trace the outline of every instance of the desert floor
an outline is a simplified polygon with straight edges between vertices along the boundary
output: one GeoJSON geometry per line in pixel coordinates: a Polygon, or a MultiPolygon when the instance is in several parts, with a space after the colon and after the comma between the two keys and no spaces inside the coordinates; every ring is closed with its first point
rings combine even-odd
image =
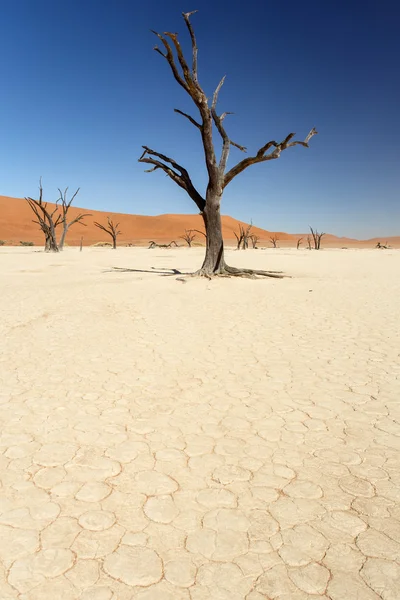
{"type": "Polygon", "coordinates": [[[293,277],[281,280],[178,280],[157,273],[112,271],[113,266],[143,269],[171,267],[190,271],[201,265],[203,249],[172,250],[68,248],[61,255],[47,255],[35,248],[0,248],[0,425],[0,600],[328,600],[396,600],[400,587],[400,366],[399,354],[400,251],[356,250],[305,250],[227,251],[229,264],[283,270],[293,277]]]}

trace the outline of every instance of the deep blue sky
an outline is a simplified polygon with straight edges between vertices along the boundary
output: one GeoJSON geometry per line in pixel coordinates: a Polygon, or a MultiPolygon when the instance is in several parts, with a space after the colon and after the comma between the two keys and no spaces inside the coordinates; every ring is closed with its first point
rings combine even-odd
{"type": "MultiPolygon", "coordinates": [[[[42,176],[47,201],[56,198],[58,187],[82,188],[76,204],[90,208],[143,214],[196,213],[192,200],[161,172],[146,174],[137,162],[143,143],[185,164],[202,193],[206,182],[198,131],[186,120],[173,112],[173,108],[190,109],[190,101],[172,78],[166,61],[152,50],[156,40],[149,30],[177,31],[186,49],[188,40],[180,11],[199,10],[192,18],[198,37],[200,82],[210,95],[223,74],[228,77],[220,97],[220,110],[236,113],[225,121],[232,138],[253,152],[270,139],[282,139],[292,130],[302,139],[315,124],[319,132],[308,150],[299,147],[284,152],[279,160],[251,167],[228,186],[221,212],[272,230],[304,232],[310,224],[340,235],[361,237],[400,235],[400,123],[399,32],[400,9],[395,1],[349,0],[228,1],[214,0],[46,0],[1,0],[0,67],[1,71],[0,150],[0,194],[13,196],[36,195],[38,176],[42,176]]],[[[242,158],[240,151],[232,149],[229,166],[242,158]]]]}

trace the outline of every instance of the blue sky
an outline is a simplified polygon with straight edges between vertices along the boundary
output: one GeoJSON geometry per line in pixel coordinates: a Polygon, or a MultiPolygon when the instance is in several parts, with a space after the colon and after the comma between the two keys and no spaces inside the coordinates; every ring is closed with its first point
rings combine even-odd
{"type": "MultiPolygon", "coordinates": [[[[222,212],[271,230],[304,232],[310,224],[338,235],[365,237],[400,235],[400,148],[399,7],[394,1],[292,0],[277,2],[266,0],[231,1],[211,0],[154,0],[145,3],[132,0],[2,0],[0,47],[1,99],[0,194],[18,197],[36,194],[39,176],[43,177],[46,200],[56,199],[58,187],[82,188],[76,204],[89,208],[143,214],[194,213],[196,208],[191,199],[161,172],[146,174],[137,160],[144,144],[171,156],[186,166],[201,193],[206,183],[202,150],[196,129],[172,109],[191,110],[190,101],[173,80],[165,60],[152,50],[156,40],[149,30],[178,31],[185,49],[188,40],[180,12],[200,9],[192,18],[199,43],[199,81],[210,95],[223,74],[227,77],[219,102],[220,110],[235,112],[225,122],[232,139],[254,152],[269,139],[282,139],[293,130],[302,139],[315,124],[320,134],[311,140],[311,149],[295,148],[284,152],[279,160],[251,167],[230,184],[223,199],[222,212]]],[[[231,151],[230,167],[243,157],[235,148],[231,151]]]]}

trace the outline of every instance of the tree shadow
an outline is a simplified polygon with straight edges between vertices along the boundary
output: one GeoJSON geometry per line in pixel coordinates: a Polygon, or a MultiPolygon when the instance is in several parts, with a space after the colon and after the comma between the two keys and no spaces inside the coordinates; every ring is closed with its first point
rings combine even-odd
{"type": "Polygon", "coordinates": [[[110,269],[105,270],[105,272],[116,272],[114,271],[122,272],[145,273],[157,274],[165,277],[177,275],[188,275],[177,269],[171,268],[158,268],[152,267],[149,269],[139,269],[123,267],[113,267],[110,269]]]}

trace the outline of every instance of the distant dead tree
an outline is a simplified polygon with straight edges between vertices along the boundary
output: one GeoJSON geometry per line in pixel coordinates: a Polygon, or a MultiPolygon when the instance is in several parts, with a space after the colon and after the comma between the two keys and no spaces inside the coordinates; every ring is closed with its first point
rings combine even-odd
{"type": "Polygon", "coordinates": [[[237,242],[237,250],[243,249],[244,250],[248,248],[250,236],[250,232],[252,228],[252,223],[250,223],[246,228],[241,224],[239,224],[239,231],[238,233],[234,231],[234,234],[236,238],[237,242]]]}
{"type": "Polygon", "coordinates": [[[148,249],[159,248],[171,248],[172,246],[177,247],[178,247],[178,245],[174,240],[167,244],[159,244],[154,241],[151,241],[150,240],[148,249]]]}
{"type": "Polygon", "coordinates": [[[36,218],[32,220],[39,225],[45,237],[45,252],[58,252],[59,250],[56,237],[56,228],[61,223],[62,219],[61,215],[58,210],[58,204],[52,209],[48,208],[48,203],[43,201],[43,191],[41,177],[39,183],[39,199],[37,200],[30,197],[25,197],[25,199],[32,210],[36,218]]]}
{"type": "Polygon", "coordinates": [[[275,234],[269,237],[270,241],[273,247],[273,248],[277,248],[277,242],[279,241],[279,237],[275,234]]]}
{"type": "Polygon", "coordinates": [[[194,231],[192,230],[185,230],[185,234],[179,237],[182,239],[186,242],[189,247],[191,247],[193,242],[196,237],[196,234],[192,232],[194,231]]]}
{"type": "Polygon", "coordinates": [[[249,237],[252,243],[252,247],[253,249],[257,249],[257,244],[261,237],[253,233],[249,237]]]}
{"type": "Polygon", "coordinates": [[[117,249],[117,236],[121,234],[121,231],[118,230],[119,223],[115,223],[109,218],[111,217],[107,217],[107,225],[105,226],[97,222],[94,222],[94,225],[105,232],[109,235],[111,236],[113,244],[113,249],[117,249]]]}
{"type": "Polygon", "coordinates": [[[296,244],[297,250],[301,247],[300,246],[302,243],[303,238],[302,237],[298,239],[297,242],[297,246],[296,244]]]}
{"type": "Polygon", "coordinates": [[[312,236],[314,244],[314,248],[315,250],[319,250],[321,246],[321,240],[325,233],[319,233],[316,229],[314,230],[310,225],[310,229],[312,236]]]}
{"type": "Polygon", "coordinates": [[[82,221],[85,217],[92,216],[88,213],[82,213],[78,214],[75,218],[68,222],[68,212],[70,208],[73,201],[79,192],[80,188],[78,188],[69,201],[67,198],[68,187],[62,192],[60,188],[58,189],[60,196],[57,202],[60,208],[62,217],[60,222],[61,222],[63,229],[58,246],[61,251],[63,250],[66,236],[69,229],[74,224],[79,222],[81,225],[86,226],[86,224],[82,221]]]}
{"type": "Polygon", "coordinates": [[[308,248],[309,250],[313,249],[311,247],[311,236],[309,235],[308,234],[307,239],[308,248]]]}
{"type": "Polygon", "coordinates": [[[190,37],[192,53],[190,67],[184,54],[176,33],[166,32],[162,34],[153,31],[163,45],[161,50],[157,45],[154,50],[165,59],[171,70],[174,79],[191,99],[199,114],[197,119],[178,109],[174,110],[189,121],[199,132],[204,153],[206,170],[208,175],[205,194],[201,194],[195,187],[187,170],[172,158],[145,146],[138,162],[150,164],[149,173],[160,169],[175,183],[187,192],[196,205],[203,219],[206,233],[206,252],[203,264],[196,275],[210,277],[221,275],[246,276],[261,275],[271,277],[282,277],[282,275],[266,271],[255,271],[248,269],[239,269],[228,266],[225,262],[220,207],[224,190],[229,183],[251,165],[278,159],[284,150],[297,146],[309,147],[309,141],[318,132],[313,128],[303,141],[294,141],[295,133],[290,133],[281,141],[270,140],[260,147],[256,152],[240,161],[228,171],[227,162],[232,145],[241,151],[246,152],[245,147],[231,140],[226,130],[224,120],[230,112],[217,113],[218,97],[226,77],[223,77],[209,100],[210,94],[204,91],[198,80],[198,49],[195,35],[190,18],[196,11],[186,13],[182,14],[190,37]],[[217,159],[213,136],[214,127],[221,138],[222,148],[220,155],[217,159]]]}

